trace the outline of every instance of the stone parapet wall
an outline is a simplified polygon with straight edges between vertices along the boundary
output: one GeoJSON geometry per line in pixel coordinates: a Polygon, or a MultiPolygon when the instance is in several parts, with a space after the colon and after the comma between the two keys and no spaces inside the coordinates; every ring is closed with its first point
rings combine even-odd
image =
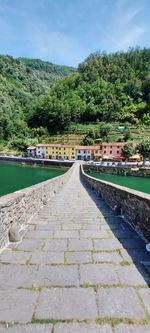
{"type": "Polygon", "coordinates": [[[114,184],[91,177],[87,175],[84,171],[81,165],[81,174],[82,180],[94,190],[97,192],[100,197],[104,199],[111,208],[115,210],[116,206],[118,209],[118,211],[121,211],[121,215],[124,216],[125,220],[131,224],[137,232],[141,234],[146,240],[150,242],[150,195],[145,193],[134,190],[129,189],[125,187],[114,184]]]}
{"type": "Polygon", "coordinates": [[[55,194],[57,192],[62,188],[63,184],[67,182],[74,167],[73,165],[67,172],[62,175],[29,187],[4,196],[0,197],[0,248],[2,248],[8,244],[8,232],[11,225],[14,224],[21,228],[21,226],[27,224],[33,215],[39,210],[43,207],[44,201],[49,201],[55,194]]]}

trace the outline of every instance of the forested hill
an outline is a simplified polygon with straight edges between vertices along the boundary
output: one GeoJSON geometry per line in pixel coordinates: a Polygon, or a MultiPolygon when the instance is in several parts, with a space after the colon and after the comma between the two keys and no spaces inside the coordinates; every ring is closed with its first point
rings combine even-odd
{"type": "Polygon", "coordinates": [[[45,94],[48,89],[62,77],[70,74],[76,71],[73,67],[61,66],[46,62],[36,59],[30,59],[22,58],[14,59],[13,57],[0,55],[0,139],[6,139],[14,134],[19,135],[18,131],[23,131],[26,126],[24,122],[26,115],[29,111],[31,102],[35,99],[41,94],[45,94]]]}
{"type": "Polygon", "coordinates": [[[144,123],[150,125],[150,49],[138,49],[131,49],[127,52],[120,52],[108,55],[104,53],[96,53],[89,56],[84,62],[79,65],[77,72],[61,80],[55,85],[51,89],[45,96],[38,99],[29,114],[28,123],[31,126],[43,126],[48,128],[49,132],[55,129],[62,130],[68,128],[71,122],[102,122],[100,121],[111,122],[115,121],[124,122],[128,122],[133,124],[144,123]]]}

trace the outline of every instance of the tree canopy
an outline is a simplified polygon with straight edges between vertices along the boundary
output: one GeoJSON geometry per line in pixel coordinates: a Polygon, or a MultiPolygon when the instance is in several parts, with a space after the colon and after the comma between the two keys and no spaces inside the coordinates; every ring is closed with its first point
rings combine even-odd
{"type": "MultiPolygon", "coordinates": [[[[68,130],[71,124],[86,123],[104,123],[105,125],[100,128],[99,133],[101,138],[106,137],[110,131],[111,125],[106,126],[105,122],[109,124],[113,122],[127,123],[136,125],[141,124],[150,125],[150,49],[146,48],[142,49],[131,49],[127,52],[119,52],[112,54],[102,53],[98,52],[90,55],[84,62],[79,65],[77,70],[71,67],[61,66],[56,65],[36,59],[28,59],[24,58],[14,59],[9,56],[0,56],[0,139],[7,140],[15,136],[27,137],[29,132],[35,135],[41,132],[50,134],[59,131],[68,130]]],[[[125,140],[132,139],[130,133],[126,132],[124,138],[125,140]]],[[[86,139],[87,142],[94,140],[91,134],[86,139]]]]}
{"type": "MultiPolygon", "coordinates": [[[[138,49],[131,49],[127,52],[120,52],[113,54],[96,53],[89,56],[84,62],[79,65],[77,72],[64,78],[54,85],[44,98],[38,101],[42,103],[41,112],[36,104],[30,113],[29,121],[37,127],[39,124],[39,120],[51,130],[49,123],[53,124],[54,113],[57,111],[62,114],[67,113],[65,128],[69,127],[69,122],[111,122],[115,121],[128,122],[132,124],[138,124],[138,122],[150,124],[150,79],[149,75],[150,69],[150,49],[138,49]],[[48,98],[51,101],[48,108],[43,105],[48,98]],[[35,123],[35,115],[37,121],[35,123]]],[[[63,124],[59,123],[61,129],[63,126],[64,116],[58,118],[63,124]]]]}

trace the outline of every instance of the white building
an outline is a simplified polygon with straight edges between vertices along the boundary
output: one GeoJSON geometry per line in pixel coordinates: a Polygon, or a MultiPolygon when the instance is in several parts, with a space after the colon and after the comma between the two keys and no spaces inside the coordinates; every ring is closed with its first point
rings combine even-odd
{"type": "Polygon", "coordinates": [[[76,159],[79,160],[83,160],[87,161],[92,160],[98,160],[101,156],[101,147],[97,145],[98,146],[77,146],[76,149],[76,159]]]}
{"type": "Polygon", "coordinates": [[[45,151],[46,147],[45,149],[45,144],[39,144],[37,145],[36,146],[36,157],[39,158],[45,158],[45,151]]]}

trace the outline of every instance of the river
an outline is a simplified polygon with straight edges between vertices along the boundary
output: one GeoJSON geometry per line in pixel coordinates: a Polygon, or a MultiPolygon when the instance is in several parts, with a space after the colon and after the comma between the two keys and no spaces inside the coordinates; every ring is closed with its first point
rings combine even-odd
{"type": "Polygon", "coordinates": [[[124,186],[131,189],[135,189],[135,190],[150,194],[150,178],[139,177],[131,176],[124,176],[116,175],[104,174],[94,173],[88,172],[89,175],[96,178],[106,181],[123,186],[124,186]]]}
{"type": "Polygon", "coordinates": [[[0,163],[0,196],[2,196],[13,192],[30,186],[47,180],[54,177],[58,176],[64,173],[67,170],[61,169],[57,169],[53,168],[53,169],[47,167],[31,166],[25,165],[0,163]]]}

